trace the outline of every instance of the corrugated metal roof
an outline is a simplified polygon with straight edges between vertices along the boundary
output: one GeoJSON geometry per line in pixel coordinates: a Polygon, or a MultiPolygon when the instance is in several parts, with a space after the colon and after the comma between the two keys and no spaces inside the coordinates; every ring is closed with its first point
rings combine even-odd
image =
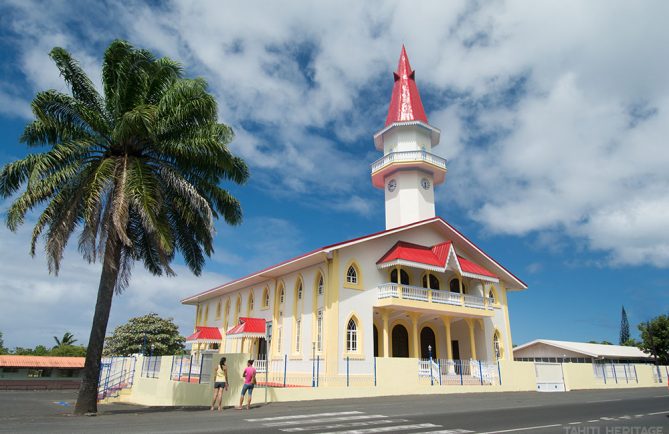
{"type": "Polygon", "coordinates": [[[0,355],[0,367],[51,368],[84,368],[85,357],[65,357],[43,356],[2,355],[0,355]]]}
{"type": "Polygon", "coordinates": [[[620,358],[649,358],[652,356],[635,347],[587,343],[539,339],[519,346],[513,349],[515,351],[521,350],[537,344],[543,344],[579,353],[597,358],[609,358],[613,359],[620,358]]]}

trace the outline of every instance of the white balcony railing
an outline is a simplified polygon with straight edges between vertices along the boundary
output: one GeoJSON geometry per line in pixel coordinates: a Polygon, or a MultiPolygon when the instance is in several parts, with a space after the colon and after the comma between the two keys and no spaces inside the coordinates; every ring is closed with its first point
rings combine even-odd
{"type": "Polygon", "coordinates": [[[378,299],[396,298],[431,303],[470,307],[471,308],[492,310],[494,301],[493,299],[473,295],[465,294],[461,296],[461,294],[444,290],[434,290],[408,285],[402,285],[394,283],[386,283],[378,286],[378,299]]]}
{"type": "Polygon", "coordinates": [[[416,151],[412,151],[392,152],[385,155],[371,164],[371,171],[373,173],[394,162],[411,162],[409,161],[425,162],[429,163],[442,169],[446,169],[446,160],[433,154],[423,151],[418,150],[416,151]]]}

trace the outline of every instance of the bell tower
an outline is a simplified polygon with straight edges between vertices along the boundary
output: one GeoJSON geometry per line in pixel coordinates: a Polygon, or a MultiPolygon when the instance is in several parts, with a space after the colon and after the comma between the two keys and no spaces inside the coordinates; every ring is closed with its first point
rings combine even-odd
{"type": "Polygon", "coordinates": [[[398,66],[394,76],[394,84],[385,127],[374,135],[375,149],[383,152],[383,156],[371,165],[372,182],[375,187],[385,189],[385,204],[386,230],[430,218],[435,216],[434,187],[444,182],[446,171],[446,160],[431,153],[433,148],[439,144],[440,130],[429,125],[415,81],[415,71],[411,69],[408,57],[403,45],[398,66]]]}

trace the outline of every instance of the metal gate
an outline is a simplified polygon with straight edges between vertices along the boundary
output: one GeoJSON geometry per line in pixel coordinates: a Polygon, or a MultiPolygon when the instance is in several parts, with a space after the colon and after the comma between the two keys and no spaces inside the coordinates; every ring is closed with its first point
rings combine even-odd
{"type": "Polygon", "coordinates": [[[542,392],[564,392],[565,388],[562,367],[560,363],[543,363],[535,362],[535,368],[537,387],[537,391],[542,392]]]}

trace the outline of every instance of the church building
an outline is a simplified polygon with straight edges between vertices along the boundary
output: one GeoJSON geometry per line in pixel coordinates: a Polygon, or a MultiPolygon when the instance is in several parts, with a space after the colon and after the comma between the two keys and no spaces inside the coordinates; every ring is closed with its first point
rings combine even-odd
{"type": "Polygon", "coordinates": [[[429,124],[406,52],[402,47],[385,126],[373,136],[375,148],[383,155],[371,165],[371,184],[385,192],[385,230],[320,248],[184,299],[181,303],[195,306],[195,333],[188,338],[194,352],[215,351],[222,353],[246,352],[261,360],[290,360],[293,367],[303,363],[306,370],[311,369],[313,357],[318,357],[326,374],[337,375],[346,369],[361,373],[370,371],[376,357],[399,357],[494,361],[499,359],[513,360],[507,292],[527,289],[527,285],[436,214],[434,188],[445,182],[447,170],[446,160],[432,153],[440,140],[440,130],[429,124]]]}

